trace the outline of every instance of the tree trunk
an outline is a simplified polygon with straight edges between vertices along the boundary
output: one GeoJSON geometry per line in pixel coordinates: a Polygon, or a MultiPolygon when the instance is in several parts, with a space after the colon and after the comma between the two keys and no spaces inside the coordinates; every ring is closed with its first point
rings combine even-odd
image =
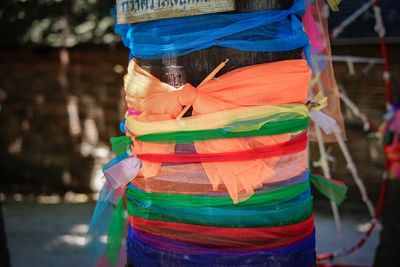
{"type": "MultiPolygon", "coordinates": [[[[301,58],[301,49],[285,52],[250,52],[237,50],[228,48],[213,47],[211,48],[194,52],[180,57],[154,60],[145,60],[137,59],[138,64],[164,82],[177,87],[187,83],[197,86],[213,69],[228,58],[229,62],[217,75],[221,75],[235,69],[246,66],[276,61],[301,58]]],[[[294,0],[236,0],[236,12],[242,12],[260,10],[287,9],[292,6],[294,0]]],[[[133,267],[132,263],[128,266],[133,267]]]]}
{"type": "Polygon", "coordinates": [[[400,237],[400,212],[399,214],[400,199],[399,195],[400,189],[400,180],[389,180],[388,185],[387,194],[383,211],[382,218],[383,230],[381,233],[381,241],[376,252],[374,266],[396,267],[400,266],[400,259],[399,255],[400,247],[399,243],[400,237]]]}

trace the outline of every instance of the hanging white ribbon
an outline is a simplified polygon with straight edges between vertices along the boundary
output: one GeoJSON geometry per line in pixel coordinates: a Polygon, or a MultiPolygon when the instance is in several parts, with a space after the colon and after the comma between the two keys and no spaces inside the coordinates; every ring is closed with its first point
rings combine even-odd
{"type": "Polygon", "coordinates": [[[327,106],[327,102],[328,100],[320,91],[314,98],[313,100],[309,102],[309,115],[312,121],[319,127],[324,131],[324,133],[328,135],[337,132],[338,134],[341,130],[337,122],[326,114],[320,110],[327,106]]]}

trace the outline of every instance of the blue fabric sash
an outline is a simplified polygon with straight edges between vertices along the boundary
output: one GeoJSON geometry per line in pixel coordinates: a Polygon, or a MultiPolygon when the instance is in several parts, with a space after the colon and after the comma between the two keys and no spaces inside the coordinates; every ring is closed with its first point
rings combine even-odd
{"type": "Polygon", "coordinates": [[[115,32],[121,35],[124,45],[130,49],[131,56],[143,59],[155,59],[175,57],[216,46],[254,52],[273,52],[288,51],[304,47],[307,55],[309,51],[309,40],[299,16],[303,16],[305,9],[305,0],[295,0],[293,6],[287,10],[274,10],[227,14],[211,14],[158,20],[133,24],[116,24],[115,32]]]}
{"type": "Polygon", "coordinates": [[[218,266],[237,267],[241,266],[252,267],[270,266],[291,267],[296,267],[313,266],[315,259],[315,233],[312,235],[294,244],[272,249],[248,251],[242,250],[232,251],[218,250],[200,247],[195,245],[159,237],[136,230],[130,227],[128,231],[127,245],[128,253],[128,260],[137,267],[151,267],[166,266],[183,267],[218,266]],[[175,250],[178,246],[184,250],[179,253],[175,253],[157,248],[157,247],[147,244],[158,244],[163,243],[175,250]]]}

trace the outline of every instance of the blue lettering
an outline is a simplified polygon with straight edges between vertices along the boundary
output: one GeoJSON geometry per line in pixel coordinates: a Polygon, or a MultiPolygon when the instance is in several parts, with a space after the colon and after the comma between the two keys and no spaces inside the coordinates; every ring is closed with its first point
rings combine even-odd
{"type": "Polygon", "coordinates": [[[121,3],[121,8],[122,12],[125,12],[125,8],[128,4],[128,3],[124,1],[122,2],[121,3]]]}
{"type": "Polygon", "coordinates": [[[148,10],[148,0],[141,0],[141,9],[145,9],[148,10]]]}

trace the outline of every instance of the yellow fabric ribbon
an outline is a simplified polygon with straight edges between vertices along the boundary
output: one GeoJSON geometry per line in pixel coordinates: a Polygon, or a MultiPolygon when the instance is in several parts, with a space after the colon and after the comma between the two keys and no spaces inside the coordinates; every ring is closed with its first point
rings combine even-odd
{"type": "Polygon", "coordinates": [[[330,7],[332,11],[339,11],[339,7],[338,7],[341,1],[342,0],[326,0],[326,1],[330,7]]]}
{"type": "Polygon", "coordinates": [[[328,105],[328,97],[325,97],[321,91],[316,95],[315,95],[312,101],[308,101],[307,105],[310,112],[311,111],[320,111],[328,105]]]}
{"type": "MultiPolygon", "coordinates": [[[[136,136],[155,133],[182,131],[186,131],[205,130],[218,128],[241,121],[262,119],[262,125],[269,122],[279,121],[284,119],[287,120],[295,118],[304,118],[308,117],[308,112],[307,107],[303,104],[286,104],[284,105],[268,105],[253,107],[248,107],[232,110],[223,111],[210,114],[198,115],[194,117],[186,117],[179,120],[174,119],[151,122],[145,122],[137,120],[136,117],[126,115],[126,127],[136,136]]],[[[239,126],[232,128],[232,131],[240,132],[241,131],[249,131],[251,126],[246,126],[239,126]]]]}

